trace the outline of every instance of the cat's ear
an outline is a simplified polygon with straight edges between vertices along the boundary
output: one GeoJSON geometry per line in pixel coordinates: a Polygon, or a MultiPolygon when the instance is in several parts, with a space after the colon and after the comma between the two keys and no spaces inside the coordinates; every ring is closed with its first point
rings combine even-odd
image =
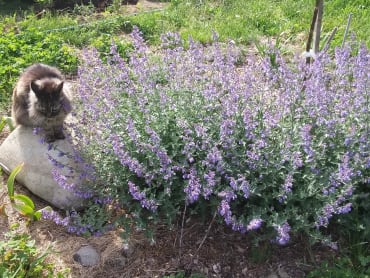
{"type": "Polygon", "coordinates": [[[57,86],[56,89],[56,91],[59,95],[61,93],[63,89],[64,81],[61,81],[57,86]]]}
{"type": "Polygon", "coordinates": [[[37,96],[38,96],[41,90],[41,88],[39,84],[35,81],[31,81],[31,84],[30,85],[32,90],[36,95],[37,96]]]}

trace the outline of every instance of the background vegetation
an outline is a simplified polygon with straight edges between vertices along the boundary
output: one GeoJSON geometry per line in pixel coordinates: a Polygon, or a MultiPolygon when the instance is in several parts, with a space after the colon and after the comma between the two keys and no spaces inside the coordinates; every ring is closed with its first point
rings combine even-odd
{"type": "MultiPolygon", "coordinates": [[[[0,73],[2,77],[0,81],[0,106],[4,110],[8,105],[13,85],[20,71],[28,65],[38,61],[59,66],[66,74],[75,75],[78,63],[78,49],[88,46],[96,46],[102,54],[108,52],[111,40],[115,40],[122,55],[131,48],[125,34],[131,31],[134,25],[138,26],[143,33],[145,39],[152,45],[157,45],[161,34],[170,31],[180,33],[183,38],[190,36],[203,43],[211,42],[213,29],[219,34],[220,41],[232,40],[239,44],[247,45],[253,42],[264,43],[272,38],[279,38],[279,47],[284,51],[303,50],[309,27],[314,4],[314,0],[287,0],[281,1],[259,0],[240,1],[228,0],[172,0],[165,9],[149,12],[139,12],[133,15],[127,14],[125,7],[118,5],[116,1],[98,16],[95,12],[95,7],[78,5],[62,11],[45,9],[50,1],[38,1],[37,5],[32,1],[0,1],[0,29],[2,33],[0,41],[0,73]]],[[[370,15],[370,1],[356,0],[351,1],[329,0],[325,2],[323,32],[323,38],[327,37],[335,26],[339,28],[332,45],[340,45],[349,13],[353,14],[350,31],[354,32],[358,40],[363,41],[369,46],[369,36],[368,19],[370,15]]]]}

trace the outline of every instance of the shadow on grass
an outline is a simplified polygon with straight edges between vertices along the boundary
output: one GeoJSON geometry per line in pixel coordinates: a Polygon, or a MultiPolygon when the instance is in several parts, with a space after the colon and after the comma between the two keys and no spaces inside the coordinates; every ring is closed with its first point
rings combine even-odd
{"type": "Polygon", "coordinates": [[[4,0],[0,0],[0,16],[2,16],[13,15],[23,11],[26,10],[32,9],[35,3],[31,0],[14,0],[10,1],[4,0]]]}

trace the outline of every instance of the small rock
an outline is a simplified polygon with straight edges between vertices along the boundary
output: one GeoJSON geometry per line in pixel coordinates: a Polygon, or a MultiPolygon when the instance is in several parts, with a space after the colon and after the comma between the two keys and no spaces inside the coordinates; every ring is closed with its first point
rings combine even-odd
{"type": "Polygon", "coordinates": [[[131,256],[134,252],[134,246],[132,244],[128,243],[124,243],[122,246],[121,252],[122,256],[126,257],[127,258],[131,256]]]}
{"type": "Polygon", "coordinates": [[[221,266],[218,262],[217,264],[215,264],[212,266],[212,270],[217,274],[221,272],[221,266]]]}
{"type": "Polygon", "coordinates": [[[266,278],[279,278],[278,274],[274,273],[270,273],[266,278]]]}
{"type": "Polygon", "coordinates": [[[82,247],[73,255],[73,259],[77,262],[81,264],[83,266],[93,266],[99,263],[100,259],[100,256],[94,248],[88,245],[82,247]]]}
{"type": "Polygon", "coordinates": [[[278,272],[280,278],[291,278],[289,274],[281,267],[279,267],[278,272]]]}

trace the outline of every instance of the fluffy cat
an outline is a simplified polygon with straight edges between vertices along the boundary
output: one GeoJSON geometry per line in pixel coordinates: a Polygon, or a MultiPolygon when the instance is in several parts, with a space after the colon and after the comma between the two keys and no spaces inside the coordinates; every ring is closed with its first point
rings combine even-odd
{"type": "Polygon", "coordinates": [[[45,141],[52,142],[58,139],[64,139],[63,128],[63,123],[66,117],[71,110],[71,105],[70,94],[64,84],[64,79],[61,73],[57,68],[42,64],[34,64],[27,68],[21,75],[13,91],[12,113],[12,117],[15,125],[19,125],[42,128],[45,133],[45,141]]]}

